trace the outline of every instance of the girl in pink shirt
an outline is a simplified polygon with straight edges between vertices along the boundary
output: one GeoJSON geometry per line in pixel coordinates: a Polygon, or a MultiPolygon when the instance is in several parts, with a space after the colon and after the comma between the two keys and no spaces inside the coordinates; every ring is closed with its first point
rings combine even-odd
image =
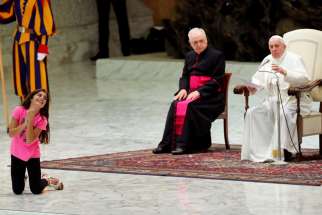
{"type": "Polygon", "coordinates": [[[23,192],[25,185],[25,171],[28,170],[29,182],[31,192],[35,194],[39,194],[48,186],[52,186],[56,189],[59,190],[63,189],[63,185],[57,178],[43,177],[41,175],[40,160],[40,142],[48,143],[48,139],[49,127],[48,123],[49,111],[48,113],[49,105],[48,95],[45,90],[39,89],[30,93],[23,102],[21,106],[17,106],[13,111],[11,121],[9,125],[9,135],[12,139],[11,146],[11,167],[12,189],[15,194],[20,194],[23,192]]]}

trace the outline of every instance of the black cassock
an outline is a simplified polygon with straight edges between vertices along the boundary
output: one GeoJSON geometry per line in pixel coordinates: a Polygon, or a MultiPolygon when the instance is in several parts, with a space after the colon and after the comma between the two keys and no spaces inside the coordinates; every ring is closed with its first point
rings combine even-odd
{"type": "Polygon", "coordinates": [[[211,124],[224,110],[225,104],[224,93],[222,89],[225,70],[225,59],[223,53],[208,46],[203,52],[198,55],[193,51],[187,53],[183,70],[179,83],[179,89],[177,93],[182,89],[186,89],[188,93],[197,90],[200,94],[200,98],[187,103],[185,115],[181,120],[182,122],[181,128],[178,128],[177,118],[178,116],[178,104],[183,101],[174,101],[172,102],[168,113],[163,137],[158,147],[162,148],[163,150],[170,151],[178,147],[179,147],[187,151],[208,149],[211,145],[211,133],[210,135],[211,124]],[[194,78],[205,80],[195,89],[191,89],[192,82],[191,81],[192,77],[194,78]]]}

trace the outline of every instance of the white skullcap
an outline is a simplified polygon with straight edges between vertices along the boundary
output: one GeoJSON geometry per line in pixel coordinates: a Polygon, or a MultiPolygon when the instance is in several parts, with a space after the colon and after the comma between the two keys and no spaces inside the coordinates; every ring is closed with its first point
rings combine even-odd
{"type": "Polygon", "coordinates": [[[270,37],[269,42],[274,39],[275,39],[279,40],[282,44],[286,45],[285,41],[284,40],[281,36],[277,35],[274,35],[270,37]]]}
{"type": "Polygon", "coordinates": [[[193,28],[188,32],[188,37],[190,41],[192,37],[197,34],[200,34],[206,38],[207,38],[206,35],[205,31],[201,28],[195,28],[197,27],[193,28]]]}

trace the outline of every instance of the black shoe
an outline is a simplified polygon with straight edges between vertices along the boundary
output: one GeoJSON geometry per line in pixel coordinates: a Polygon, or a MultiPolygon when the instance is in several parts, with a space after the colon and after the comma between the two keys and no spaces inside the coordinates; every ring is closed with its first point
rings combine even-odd
{"type": "Polygon", "coordinates": [[[287,161],[285,162],[294,160],[295,156],[294,158],[293,154],[288,151],[289,150],[284,149],[284,161],[287,161]]]}
{"type": "Polygon", "coordinates": [[[170,153],[170,150],[163,148],[159,146],[151,151],[153,152],[151,153],[155,154],[170,153]]]}
{"type": "Polygon", "coordinates": [[[184,148],[177,147],[176,149],[171,151],[172,154],[175,155],[181,155],[186,153],[186,150],[182,149],[184,148]]]}
{"type": "Polygon", "coordinates": [[[105,53],[99,52],[94,56],[92,58],[91,56],[90,60],[95,61],[99,59],[108,58],[109,58],[109,55],[105,53]]]}
{"type": "Polygon", "coordinates": [[[122,52],[123,56],[130,56],[132,54],[128,51],[124,51],[122,52]]]}
{"type": "Polygon", "coordinates": [[[130,56],[131,54],[131,52],[128,46],[123,46],[121,49],[121,51],[124,57],[125,56],[130,56]]]}

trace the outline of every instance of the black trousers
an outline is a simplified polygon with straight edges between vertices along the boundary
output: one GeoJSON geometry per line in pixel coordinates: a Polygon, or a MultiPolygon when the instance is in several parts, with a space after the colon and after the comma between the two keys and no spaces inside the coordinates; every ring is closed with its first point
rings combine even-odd
{"type": "Polygon", "coordinates": [[[130,54],[130,32],[129,28],[127,11],[126,4],[126,0],[96,0],[97,4],[98,16],[99,25],[98,23],[99,33],[99,52],[108,56],[109,54],[109,49],[108,45],[109,37],[109,23],[110,9],[110,5],[112,4],[116,17],[118,25],[119,34],[121,45],[121,49],[122,53],[126,56],[130,54]]]}
{"type": "Polygon", "coordinates": [[[28,172],[30,189],[33,194],[40,194],[43,190],[48,184],[47,180],[41,178],[40,158],[32,158],[27,161],[24,161],[12,155],[11,156],[11,170],[12,188],[14,193],[16,194],[20,194],[24,191],[25,183],[25,174],[26,168],[28,172]]]}

